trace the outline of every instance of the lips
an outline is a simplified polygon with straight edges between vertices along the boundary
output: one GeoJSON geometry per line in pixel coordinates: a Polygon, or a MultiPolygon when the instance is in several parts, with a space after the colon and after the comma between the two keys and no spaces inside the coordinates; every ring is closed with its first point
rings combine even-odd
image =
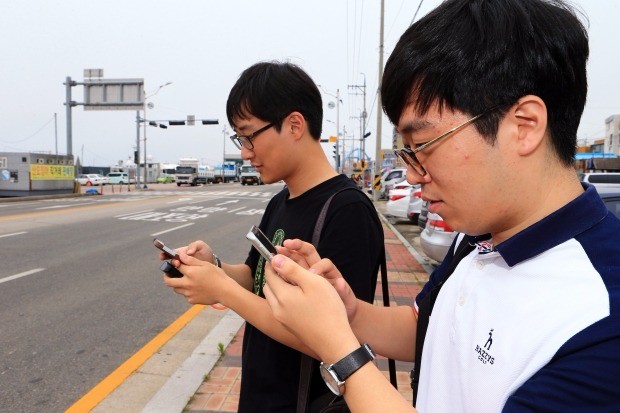
{"type": "Polygon", "coordinates": [[[436,201],[428,200],[428,208],[429,212],[436,213],[440,208],[443,203],[442,201],[436,201]]]}

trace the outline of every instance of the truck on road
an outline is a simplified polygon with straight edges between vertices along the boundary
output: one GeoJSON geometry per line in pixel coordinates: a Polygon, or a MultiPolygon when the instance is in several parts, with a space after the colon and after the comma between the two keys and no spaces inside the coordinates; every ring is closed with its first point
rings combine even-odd
{"type": "Polygon", "coordinates": [[[252,165],[248,164],[243,164],[240,169],[240,180],[242,185],[264,185],[261,179],[260,174],[252,165]]]}
{"type": "Polygon", "coordinates": [[[206,179],[207,183],[224,183],[238,181],[239,177],[238,175],[239,171],[239,167],[235,162],[231,161],[227,161],[221,166],[217,167],[214,169],[206,172],[206,179]]]}
{"type": "Polygon", "coordinates": [[[175,171],[175,179],[177,186],[181,186],[183,184],[194,186],[198,184],[200,180],[198,174],[199,163],[198,159],[194,158],[181,158],[177,167],[175,171]]]}

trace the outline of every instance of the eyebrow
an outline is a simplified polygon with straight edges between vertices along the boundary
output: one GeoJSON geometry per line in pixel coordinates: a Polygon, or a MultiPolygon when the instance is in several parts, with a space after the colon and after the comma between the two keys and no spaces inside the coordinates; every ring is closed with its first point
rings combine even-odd
{"type": "Polygon", "coordinates": [[[426,120],[413,120],[404,124],[403,128],[398,128],[400,133],[402,134],[407,133],[414,133],[418,131],[426,128],[432,125],[432,123],[426,120]]]}

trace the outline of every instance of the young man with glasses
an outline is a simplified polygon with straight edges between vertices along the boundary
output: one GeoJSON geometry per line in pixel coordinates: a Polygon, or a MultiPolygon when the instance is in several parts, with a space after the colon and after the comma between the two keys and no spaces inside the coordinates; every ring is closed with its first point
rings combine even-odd
{"type": "MultiPolygon", "coordinates": [[[[460,236],[417,298],[415,309],[403,307],[376,308],[357,301],[330,261],[308,257],[312,273],[280,254],[270,262],[277,273],[268,269],[265,295],[276,316],[328,365],[345,360],[365,342],[385,357],[414,361],[418,334],[424,338],[416,406],[421,412],[604,412],[620,411],[620,222],[604,205],[593,186],[579,182],[574,167],[577,128],[585,104],[587,88],[586,65],[589,52],[587,33],[576,12],[559,0],[448,0],[405,31],[386,64],[381,90],[384,109],[402,135],[405,148],[396,152],[408,168],[408,182],[422,184],[422,197],[430,203],[429,209],[467,237],[460,236]],[[426,301],[435,299],[427,330],[424,325],[426,301]],[[322,303],[312,314],[310,323],[306,312],[322,303]]],[[[398,412],[413,410],[372,364],[357,363],[357,369],[340,385],[350,410],[398,412]]]]}
{"type": "MultiPolygon", "coordinates": [[[[292,254],[302,245],[300,240],[311,242],[320,211],[330,196],[339,192],[330,202],[318,245],[318,253],[332,259],[339,266],[358,297],[367,302],[373,302],[383,242],[382,227],[374,207],[365,194],[357,189],[341,190],[355,187],[354,183],[331,166],[320,144],[322,124],[322,100],[317,86],[301,68],[288,63],[265,62],[256,64],[245,70],[231,90],[226,106],[228,119],[235,132],[231,138],[241,151],[242,158],[249,161],[260,172],[262,181],[268,184],[283,181],[287,186],[268,203],[259,227],[275,245],[281,245],[286,238],[292,254]]],[[[293,335],[274,319],[263,295],[265,260],[252,247],[245,262],[237,264],[222,262],[205,242],[197,241],[178,249],[182,263],[178,268],[185,276],[181,278],[165,278],[165,283],[187,298],[190,303],[220,303],[234,310],[247,321],[243,342],[241,391],[238,412],[290,412],[296,409],[300,375],[301,351],[314,354],[293,335]]],[[[322,381],[315,361],[309,396],[310,402],[329,391],[322,381]]],[[[240,242],[244,243],[243,234],[238,234],[240,242]]]]}

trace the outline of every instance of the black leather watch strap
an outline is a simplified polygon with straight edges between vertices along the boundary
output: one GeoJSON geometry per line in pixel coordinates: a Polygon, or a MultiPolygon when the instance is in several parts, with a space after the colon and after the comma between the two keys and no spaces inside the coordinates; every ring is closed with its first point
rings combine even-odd
{"type": "Polygon", "coordinates": [[[362,346],[332,365],[332,369],[337,375],[339,379],[343,382],[352,374],[367,363],[375,359],[375,354],[368,344],[363,344],[362,346]]]}

